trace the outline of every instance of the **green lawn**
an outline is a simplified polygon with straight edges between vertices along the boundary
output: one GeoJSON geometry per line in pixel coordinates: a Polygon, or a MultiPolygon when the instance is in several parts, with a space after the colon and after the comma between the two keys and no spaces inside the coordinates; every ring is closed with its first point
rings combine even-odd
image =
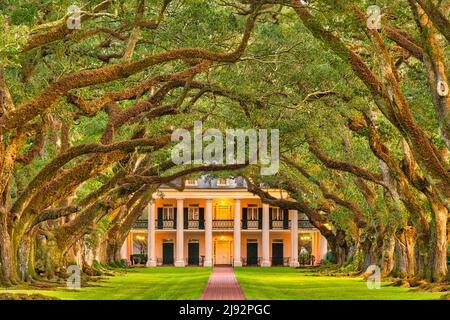
{"type": "Polygon", "coordinates": [[[82,288],[77,291],[68,291],[63,288],[59,291],[25,290],[5,290],[0,288],[0,293],[4,292],[17,293],[38,293],[64,299],[97,300],[107,299],[140,300],[174,300],[179,299],[198,300],[211,273],[211,268],[189,268],[159,267],[157,268],[136,268],[122,276],[106,277],[104,281],[94,283],[95,287],[90,287],[82,288]]]}
{"type": "MultiPolygon", "coordinates": [[[[246,298],[252,300],[265,299],[269,300],[278,299],[293,299],[297,300],[310,299],[348,299],[352,300],[365,299],[408,299],[439,299],[443,293],[429,293],[409,292],[409,289],[390,286],[383,282],[381,289],[367,290],[366,282],[359,278],[318,276],[309,270],[286,268],[260,268],[246,267],[235,269],[235,273],[246,298]]],[[[111,277],[105,277],[102,281],[93,283],[94,287],[86,287],[76,291],[68,291],[65,287],[54,291],[32,290],[25,290],[21,288],[7,290],[0,288],[0,293],[38,293],[63,299],[99,300],[103,299],[144,300],[148,299],[153,300],[161,299],[166,300],[186,299],[191,300],[199,299],[211,272],[211,268],[190,268],[160,267],[156,268],[137,268],[125,274],[111,277]]]]}
{"type": "Polygon", "coordinates": [[[398,287],[388,286],[388,283],[382,283],[380,289],[368,289],[365,281],[360,278],[318,276],[310,271],[303,269],[279,268],[275,267],[271,268],[245,267],[247,268],[236,268],[235,273],[246,298],[252,300],[266,299],[271,300],[277,299],[296,300],[312,299],[313,300],[337,300],[341,299],[358,300],[374,299],[377,300],[403,300],[426,299],[439,299],[444,293],[428,293],[408,292],[409,289],[398,287]]]}

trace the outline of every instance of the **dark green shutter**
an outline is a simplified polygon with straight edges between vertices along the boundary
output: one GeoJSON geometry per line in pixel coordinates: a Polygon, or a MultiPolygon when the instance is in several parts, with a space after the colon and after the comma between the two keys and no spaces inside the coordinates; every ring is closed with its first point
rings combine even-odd
{"type": "Polygon", "coordinates": [[[272,229],[272,223],[273,225],[272,220],[273,222],[272,211],[273,211],[272,208],[269,208],[269,229],[272,229]]]}
{"type": "Polygon", "coordinates": [[[189,219],[188,212],[188,208],[184,208],[184,212],[183,219],[184,229],[188,229],[188,217],[189,219]]]}
{"type": "Polygon", "coordinates": [[[204,208],[199,208],[199,229],[204,229],[204,208]]]}
{"type": "Polygon", "coordinates": [[[158,208],[157,211],[157,228],[159,229],[163,229],[163,208],[158,208]]]}
{"type": "Polygon", "coordinates": [[[288,209],[283,209],[283,228],[285,229],[289,229],[289,213],[288,209]]]}
{"type": "Polygon", "coordinates": [[[246,208],[242,208],[242,229],[247,229],[248,225],[247,223],[248,219],[247,215],[248,209],[246,208]]]}
{"type": "Polygon", "coordinates": [[[172,209],[174,210],[174,222],[173,229],[176,229],[177,227],[177,208],[172,209]]]}
{"type": "Polygon", "coordinates": [[[263,210],[262,208],[258,208],[258,229],[262,229],[262,222],[263,210]]]}

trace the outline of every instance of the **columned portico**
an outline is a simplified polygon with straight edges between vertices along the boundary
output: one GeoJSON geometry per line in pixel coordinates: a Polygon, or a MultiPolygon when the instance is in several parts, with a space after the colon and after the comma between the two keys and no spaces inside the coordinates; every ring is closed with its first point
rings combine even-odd
{"type": "Polygon", "coordinates": [[[234,228],[233,241],[234,245],[233,252],[233,266],[236,267],[240,267],[242,266],[241,255],[241,210],[240,199],[234,199],[234,228]]]}
{"type": "Polygon", "coordinates": [[[262,261],[261,266],[264,267],[269,267],[271,266],[270,255],[270,251],[269,225],[269,205],[264,203],[263,206],[262,228],[262,261]]]}
{"type": "Polygon", "coordinates": [[[183,267],[185,266],[184,255],[184,200],[181,198],[177,199],[177,212],[176,235],[176,257],[175,266],[178,267],[183,267]]]}
{"type": "Polygon", "coordinates": [[[148,235],[147,239],[148,243],[147,247],[148,255],[147,254],[148,258],[146,265],[148,267],[156,267],[157,265],[156,257],[155,234],[155,213],[156,207],[153,201],[148,206],[147,208],[148,212],[148,235]]]}
{"type": "MultiPolygon", "coordinates": [[[[325,257],[327,249],[326,239],[300,214],[296,211],[289,211],[265,204],[256,196],[246,190],[227,187],[200,188],[196,186],[182,191],[166,188],[162,197],[160,193],[154,193],[152,201],[145,209],[142,216],[135,223],[121,250],[121,256],[132,264],[140,265],[145,257],[147,268],[162,265],[182,267],[187,265],[210,267],[214,265],[253,266],[268,267],[274,265],[296,267],[300,264],[310,264],[312,260],[319,264],[325,257]],[[299,261],[299,247],[308,254],[299,261]]],[[[271,194],[275,197],[279,196],[279,190],[273,190],[271,194]]],[[[283,194],[283,198],[287,198],[288,194],[283,194]]]]}
{"type": "Polygon", "coordinates": [[[210,267],[213,265],[212,258],[212,216],[213,206],[212,199],[206,199],[205,204],[205,256],[204,267],[210,267]]]}
{"type": "Polygon", "coordinates": [[[291,254],[290,267],[297,267],[299,266],[298,257],[298,211],[296,210],[291,210],[291,254]]]}

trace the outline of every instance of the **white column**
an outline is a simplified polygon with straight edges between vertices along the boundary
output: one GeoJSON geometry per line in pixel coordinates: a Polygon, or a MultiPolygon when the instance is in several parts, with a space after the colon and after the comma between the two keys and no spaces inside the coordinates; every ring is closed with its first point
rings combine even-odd
{"type": "Polygon", "coordinates": [[[234,229],[233,242],[234,246],[233,251],[233,266],[236,267],[240,267],[242,266],[241,255],[241,212],[240,199],[234,199],[234,229]]]}
{"type": "Polygon", "coordinates": [[[148,243],[148,258],[146,266],[149,267],[154,267],[157,265],[156,258],[155,232],[155,214],[156,206],[152,201],[148,206],[147,208],[148,212],[148,233],[147,237],[148,243]]]}
{"type": "Polygon", "coordinates": [[[206,201],[205,216],[205,256],[204,267],[211,267],[213,263],[212,260],[212,199],[207,199],[206,201]]]}
{"type": "MultiPolygon", "coordinates": [[[[320,259],[323,260],[325,259],[328,249],[327,251],[327,240],[321,233],[320,236],[320,259]]],[[[318,262],[320,262],[319,260],[318,262]]]]}
{"type": "Polygon", "coordinates": [[[185,266],[184,257],[184,200],[182,199],[177,199],[177,213],[176,236],[176,257],[175,266],[178,267],[183,267],[185,266]]]}
{"type": "Polygon", "coordinates": [[[261,266],[264,267],[270,267],[271,265],[270,256],[270,252],[269,245],[270,247],[269,229],[269,205],[267,204],[263,204],[262,230],[262,261],[261,266]]]}
{"type": "Polygon", "coordinates": [[[299,266],[298,257],[298,211],[296,210],[291,210],[291,253],[290,266],[293,267],[297,267],[299,266]]]}

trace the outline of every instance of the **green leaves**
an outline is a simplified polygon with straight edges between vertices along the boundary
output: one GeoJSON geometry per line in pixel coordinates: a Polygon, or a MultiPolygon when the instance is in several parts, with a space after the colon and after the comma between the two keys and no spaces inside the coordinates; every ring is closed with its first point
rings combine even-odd
{"type": "Polygon", "coordinates": [[[19,66],[20,57],[19,56],[21,46],[25,43],[29,32],[28,26],[22,24],[18,25],[11,25],[7,16],[0,14],[0,67],[11,66],[19,66]]]}
{"type": "Polygon", "coordinates": [[[32,6],[29,6],[25,7],[21,6],[13,10],[10,16],[10,23],[13,25],[25,25],[30,26],[32,25],[37,13],[37,9],[32,6]]]}

